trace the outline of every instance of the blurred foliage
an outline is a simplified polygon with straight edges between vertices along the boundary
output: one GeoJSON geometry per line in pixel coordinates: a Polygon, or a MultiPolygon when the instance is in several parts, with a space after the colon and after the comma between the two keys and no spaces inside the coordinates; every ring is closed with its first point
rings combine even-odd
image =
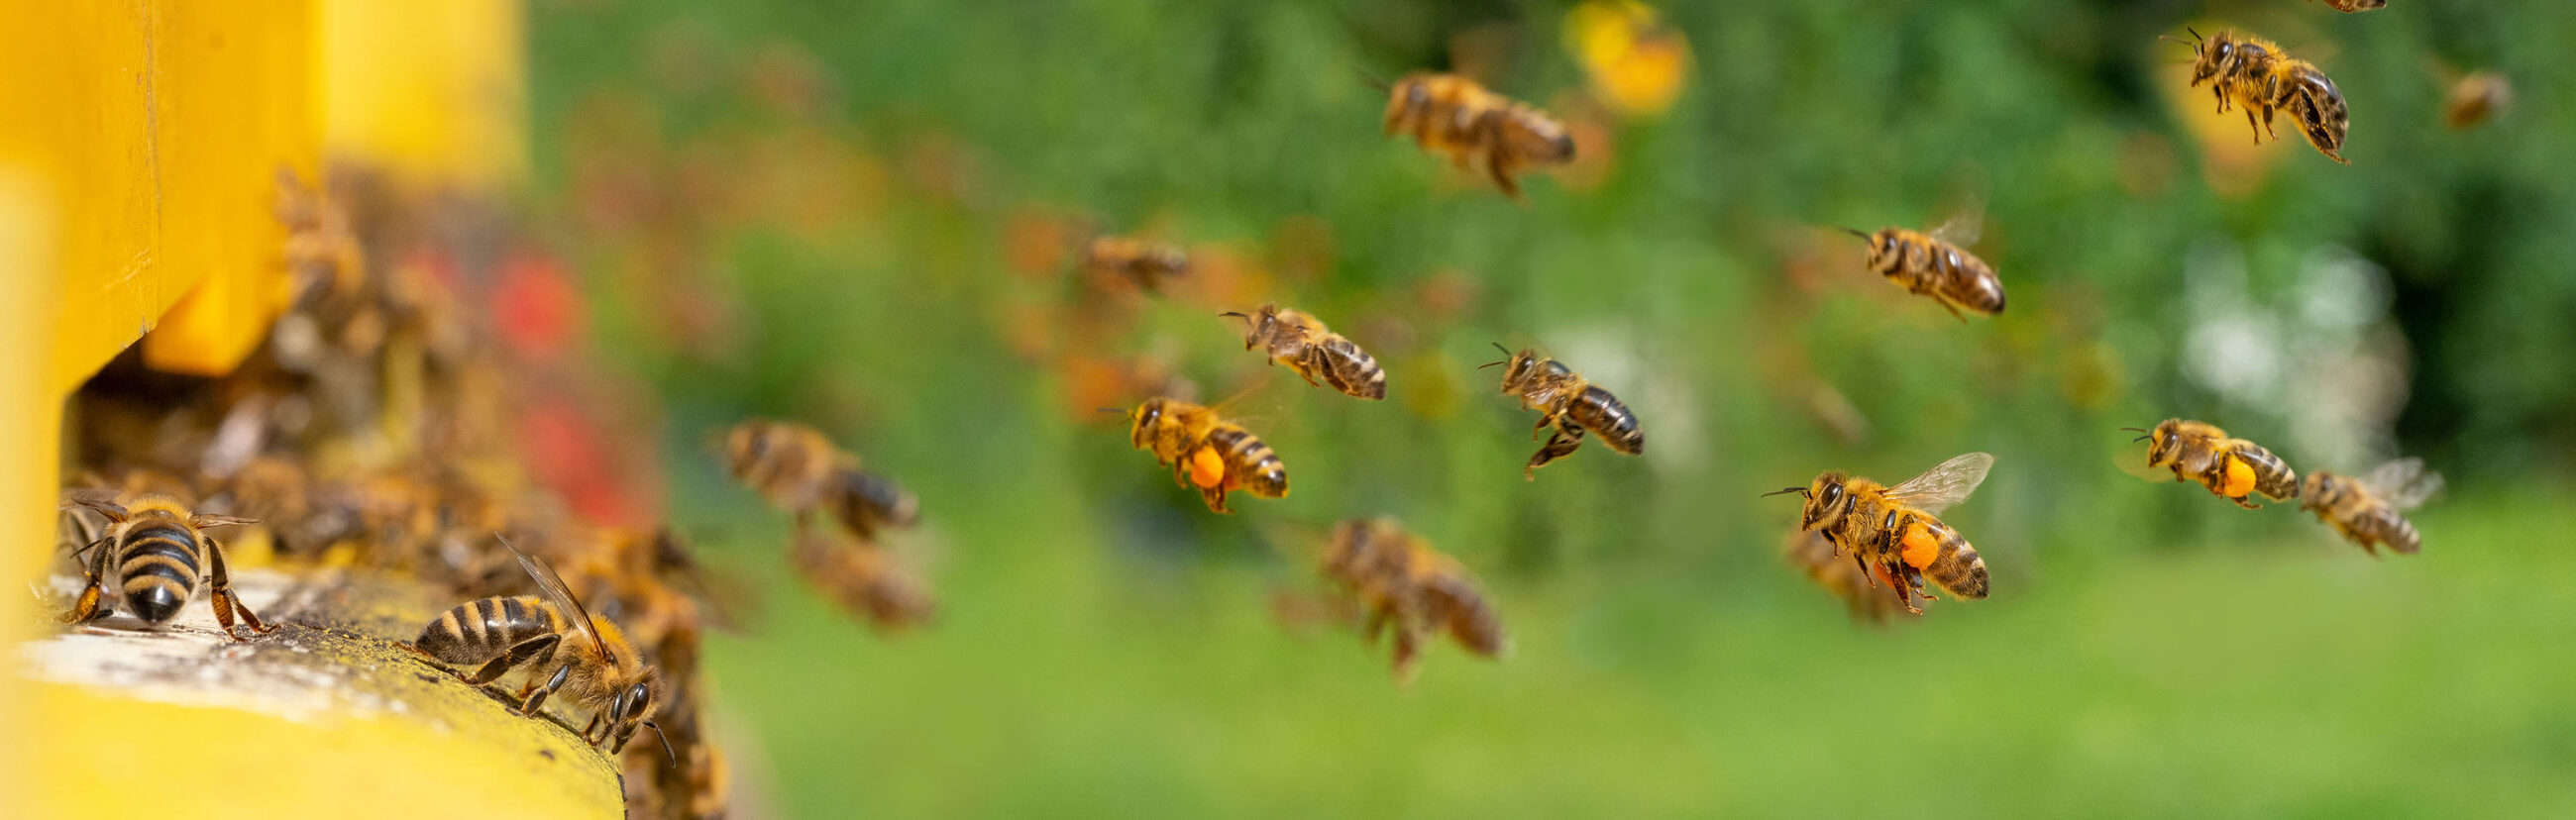
{"type": "MultiPolygon", "coordinates": [[[[1991,798],[2031,766],[2049,787],[1992,807],[2061,811],[2079,803],[2098,763],[2149,749],[2170,777],[2248,792],[2226,762],[2280,763],[2240,725],[2236,753],[2148,743],[2204,691],[2016,703],[2007,690],[2069,651],[2115,678],[2142,661],[2086,655],[2153,634],[2172,663],[2210,662],[2108,584],[2147,552],[2192,553],[2179,574],[2234,602],[2229,560],[2300,559],[2265,576],[2285,586],[2326,567],[2403,578],[2486,544],[2428,523],[2423,560],[2370,565],[2292,508],[2244,514],[2192,487],[2144,484],[2112,466],[2131,446],[2119,427],[2185,415],[2267,443],[2301,469],[2357,470],[2402,451],[2452,475],[2454,503],[2529,522],[2517,481],[2563,486],[2576,460],[2576,232],[2576,143],[2567,88],[2576,17],[2547,2],[2410,2],[2351,16],[2305,2],[1736,2],[1665,9],[1678,52],[1623,61],[1563,26],[1603,12],[1532,3],[742,3],[540,2],[532,24],[540,210],[589,284],[599,341],[664,395],[681,518],[724,529],[740,557],[784,540],[704,456],[707,431],[754,413],[811,420],[917,489],[940,546],[959,621],[910,645],[868,650],[887,691],[938,697],[933,671],[1010,674],[1008,666],[939,662],[972,650],[1035,653],[1035,667],[1182,662],[1193,637],[1112,636],[1193,617],[1218,634],[1267,635],[1248,576],[1301,583],[1320,528],[1337,518],[1392,513],[1504,586],[1504,614],[1541,646],[1504,667],[1544,667],[1596,632],[1655,675],[1465,667],[1390,708],[1355,651],[1306,644],[1208,659],[1208,687],[1267,685],[1244,671],[1332,654],[1326,702],[1436,713],[1498,735],[1494,747],[1418,723],[1456,779],[1380,807],[1479,806],[1567,814],[1613,799],[1654,811],[1707,808],[1708,794],[1650,795],[1621,784],[1659,774],[1685,780],[1799,731],[1787,714],[1831,713],[1839,742],[1876,745],[1873,725],[1926,720],[1988,752],[1969,788],[1991,798]],[[1847,634],[1795,675],[1878,668],[1950,681],[1890,708],[1837,674],[1794,703],[1730,706],[1666,727],[1648,703],[1723,701],[1752,669],[1838,627],[1832,607],[1776,558],[1796,503],[1757,495],[1838,467],[1892,481],[1968,449],[1997,454],[1994,478],[1951,516],[1995,567],[1995,601],[1936,605],[1937,639],[1847,634]],[[1379,78],[1452,67],[1569,119],[1583,157],[1514,203],[1379,130],[1379,78]],[[1288,462],[1294,494],[1210,517],[1095,407],[1143,399],[1116,371],[1158,356],[1270,441],[1288,462]],[[2354,114],[2345,168],[2290,140],[2254,147],[2241,120],[2185,86],[2183,28],[2248,28],[2316,61],[2340,83],[2354,114]],[[1651,441],[1638,460],[1592,446],[1523,483],[1530,415],[1494,393],[1490,343],[1539,345],[1630,401],[1651,441]],[[2004,274],[2011,310],[1967,324],[1868,275],[1843,227],[1930,226],[1963,209],[1983,213],[1982,255],[2004,274]],[[1607,757],[1514,789],[1562,792],[1533,804],[1477,795],[1479,760],[1557,736],[1474,708],[1643,697],[1596,713],[1676,757],[1632,770],[1607,757]],[[1265,366],[1214,313],[1271,300],[1310,310],[1374,351],[1390,372],[1389,402],[1356,403],[1265,366]],[[1083,306],[1072,249],[1090,232],[1139,233],[1188,245],[1202,266],[1164,299],[1083,306]],[[2473,131],[2441,125],[2449,81],[2472,69],[2510,77],[2515,106],[2473,131]],[[1944,698],[2059,715],[2080,738],[1992,734],[1944,698]],[[1707,634],[1673,622],[1764,617],[1741,633],[1707,634]],[[1087,662],[1050,640],[1116,640],[1087,662]],[[1672,586],[1628,611],[1603,596],[1672,586]],[[1672,631],[1667,651],[1619,618],[1672,631]],[[1998,648],[2024,638],[2031,659],[2003,663],[1998,648]],[[1041,602],[980,598],[1063,589],[1041,602]]],[[[1192,723],[1329,718],[1315,699],[1266,717],[1262,705],[1096,688],[1195,685],[1176,673],[1118,673],[1040,701],[1174,721],[1157,729],[1055,719],[1036,742],[1081,744],[1097,733],[1169,733],[1164,758],[1083,765],[1184,765],[1180,774],[1019,769],[1041,795],[1106,780],[1189,785],[1161,795],[1092,795],[1082,806],[1178,810],[1385,798],[1392,773],[1256,771],[1249,794],[1224,797],[1192,723]]],[[[769,637],[740,649],[747,709],[779,757],[899,740],[923,773],[1012,764],[942,747],[952,726],[861,717],[815,723],[885,734],[814,738],[800,692],[810,652],[769,637]]],[[[1786,758],[1716,775],[1733,790],[1811,784],[1820,804],[1777,793],[1757,806],[1856,809],[1842,751],[1810,745],[1786,758]]],[[[1312,765],[1367,731],[1356,722],[1295,748],[1251,752],[1250,767],[1312,765]]],[[[776,760],[791,793],[847,795],[836,768],[776,760]]],[[[2353,662],[2352,673],[2418,695],[2417,658],[2353,662]]],[[[1573,766],[1626,732],[1579,726],[1568,747],[1532,753],[1573,766]]],[[[2138,785],[2094,794],[2156,813],[2197,796],[2138,785]]],[[[2254,698],[2185,721],[2211,729],[2282,704],[2254,698]]],[[[902,794],[910,809],[1038,810],[902,794]]],[[[2226,805],[2344,812],[2379,803],[2352,801],[2226,805]]],[[[2385,712],[2346,693],[2316,711],[2385,712]]]]}

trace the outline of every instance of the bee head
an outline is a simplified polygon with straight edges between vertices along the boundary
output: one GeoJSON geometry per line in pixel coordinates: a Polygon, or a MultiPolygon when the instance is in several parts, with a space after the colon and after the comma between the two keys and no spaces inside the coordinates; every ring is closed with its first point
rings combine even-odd
{"type": "Polygon", "coordinates": [[[767,455],[771,447],[770,425],[767,421],[754,420],[737,425],[727,432],[723,445],[731,471],[737,478],[744,475],[756,464],[767,455]]]}
{"type": "Polygon", "coordinates": [[[2303,508],[2314,511],[2330,507],[2343,490],[2344,480],[2333,472],[2320,470],[2309,473],[2301,479],[2298,494],[2300,504],[2303,508]]]}
{"type": "Polygon", "coordinates": [[[613,696],[608,708],[607,719],[615,729],[612,753],[620,752],[639,727],[647,723],[657,711],[663,695],[663,683],[657,669],[645,667],[641,677],[613,696]]]}
{"type": "Polygon", "coordinates": [[[1505,353],[1506,359],[1486,364],[1481,367],[1505,366],[1506,370],[1502,382],[1502,393],[1516,392],[1534,379],[1536,372],[1544,367],[1555,365],[1558,371],[1564,369],[1552,360],[1540,358],[1533,349],[1524,348],[1516,352],[1505,350],[1500,344],[1494,344],[1497,350],[1505,353]]]}
{"type": "Polygon", "coordinates": [[[1846,487],[1847,475],[1840,471],[1829,471],[1821,474],[1807,487],[1792,487],[1765,494],[1766,496],[1798,493],[1805,499],[1801,516],[1801,530],[1813,530],[1829,524],[1848,511],[1852,499],[1846,487]]]}
{"type": "MultiPolygon", "coordinates": [[[[2226,31],[2212,38],[2205,38],[2195,30],[2187,28],[2193,39],[2185,43],[2194,49],[2193,73],[2191,85],[2197,87],[2217,76],[2235,54],[2236,45],[2226,31]]],[[[2176,42],[2185,42],[2177,38],[2166,37],[2176,42]]]]}
{"type": "Polygon", "coordinates": [[[2148,465],[2152,467],[2163,466],[2171,463],[2179,457],[2181,420],[2177,419],[2168,419],[2141,437],[2150,443],[2148,458],[2148,465]]]}
{"type": "Polygon", "coordinates": [[[1131,443],[1139,449],[1148,446],[1150,435],[1162,422],[1166,412],[1166,399],[1158,396],[1147,400],[1128,413],[1131,423],[1131,443]]]}

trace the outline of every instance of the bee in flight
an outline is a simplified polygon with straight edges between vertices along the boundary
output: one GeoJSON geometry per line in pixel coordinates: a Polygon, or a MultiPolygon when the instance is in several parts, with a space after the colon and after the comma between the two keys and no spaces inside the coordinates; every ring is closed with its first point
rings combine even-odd
{"type": "Polygon", "coordinates": [[[105,517],[110,524],[104,535],[74,550],[71,557],[78,563],[85,552],[91,556],[83,570],[85,584],[73,608],[60,619],[67,624],[89,623],[113,613],[113,607],[102,603],[102,585],[113,565],[123,606],[148,625],[166,624],[203,587],[210,593],[213,612],[224,634],[237,641],[248,641],[234,630],[237,615],[255,635],[274,631],[233,593],[223,544],[202,530],[207,527],[258,523],[253,519],[195,513],[168,495],[151,493],[128,496],[124,502],[99,497],[74,496],[61,509],[87,508],[105,517]]]}
{"type": "Polygon", "coordinates": [[[1508,358],[1479,367],[1507,366],[1500,392],[1518,397],[1525,409],[1543,412],[1532,432],[1555,430],[1525,465],[1525,480],[1534,480],[1535,470],[1577,450],[1586,431],[1597,436],[1614,451],[1635,456],[1641,452],[1644,440],[1635,415],[1609,391],[1592,384],[1553,358],[1540,357],[1532,348],[1512,352],[1495,345],[1508,358]]]}
{"type": "Polygon", "coordinates": [[[2411,457],[2388,462],[2356,478],[2318,469],[2305,477],[2300,488],[2300,505],[2376,558],[2382,545],[2402,554],[2416,554],[2420,549],[2420,535],[2403,513],[2422,504],[2444,485],[2441,475],[2426,470],[2422,461],[2411,457]]]}
{"type": "Polygon", "coordinates": [[[1271,303],[1263,305],[1253,313],[1229,312],[1219,315],[1246,320],[1245,349],[1264,348],[1271,362],[1288,366],[1313,386],[1318,379],[1349,396],[1379,401],[1385,397],[1385,374],[1374,358],[1345,336],[1335,333],[1310,314],[1271,303]]]}
{"type": "Polygon", "coordinates": [[[1122,279],[1145,293],[1160,293],[1164,283],[1188,273],[1189,261],[1185,251],[1177,245],[1122,236],[1101,236],[1089,242],[1083,257],[1083,269],[1097,279],[1122,279]]]}
{"type": "Polygon", "coordinates": [[[730,475],[763,495],[772,505],[795,514],[801,528],[815,511],[828,513],[855,537],[872,540],[881,530],[910,528],[919,521],[918,499],[890,480],[859,468],[858,457],[840,449],[818,430],[797,423],[756,419],[738,424],[725,435],[725,447],[730,475]]]}
{"type": "Polygon", "coordinates": [[[1173,469],[1176,482],[1198,489],[1211,511],[1229,513],[1225,498],[1230,491],[1245,490],[1260,498],[1282,498],[1289,490],[1283,462],[1271,448],[1239,424],[1223,419],[1209,407],[1166,397],[1149,398],[1129,413],[1132,445],[1151,451],[1162,465],[1173,469]]]}
{"type": "Polygon", "coordinates": [[[558,691],[592,713],[582,732],[583,741],[595,747],[611,743],[610,753],[620,753],[639,726],[660,731],[651,719],[663,699],[664,684],[657,668],[645,663],[616,624],[594,620],[551,566],[501,540],[535,581],[541,596],[491,597],[460,604],[427,623],[413,645],[416,650],[449,668],[474,668],[460,675],[468,685],[482,686],[523,665],[532,670],[520,693],[522,715],[535,716],[549,696],[558,691]]]}
{"type": "Polygon", "coordinates": [[[1367,616],[1361,635],[1373,645],[1382,632],[1393,631],[1392,669],[1399,680],[1410,680],[1424,638],[1444,630],[1464,649],[1488,659],[1508,654],[1508,638],[1497,613],[1476,581],[1457,560],[1430,547],[1426,540],[1408,531],[1392,518],[1348,520],[1335,525],[1319,568],[1321,576],[1345,589],[1367,616]]]}
{"type": "Polygon", "coordinates": [[[2454,83],[2446,97],[2444,111],[2445,124],[2456,130],[2465,130],[2479,125],[2510,105],[2512,100],[2511,84],[2503,75],[2488,71],[2480,71],[2466,75],[2454,83]]]}
{"type": "Polygon", "coordinates": [[[2247,499],[2256,492],[2275,501],[2298,499],[2301,490],[2297,475],[2285,462],[2264,448],[2244,439],[2230,438],[2223,429],[2197,420],[2168,419],[2151,430],[2131,427],[2122,429],[2143,434],[2136,440],[2150,442],[2147,463],[2148,468],[2168,468],[2178,482],[2199,482],[2214,494],[2225,497],[2248,509],[2259,508],[2247,499]]]}
{"type": "Polygon", "coordinates": [[[937,613],[938,601],[927,585],[904,569],[888,549],[871,543],[847,544],[813,534],[798,536],[789,561],[798,572],[849,614],[866,618],[883,634],[930,621],[937,613]]]}
{"type": "Polygon", "coordinates": [[[1386,135],[1409,134],[1424,150],[1448,156],[1461,171],[1479,160],[1490,177],[1504,193],[1518,200],[1521,195],[1514,174],[1528,167],[1563,165],[1574,158],[1575,146],[1567,126],[1546,112],[1490,91],[1468,78],[1455,74],[1416,72],[1398,79],[1391,87],[1384,117],[1386,135]]]}
{"type": "Polygon", "coordinates": [[[2000,314],[2006,307],[2006,296],[1998,275],[1990,265],[1961,247],[1975,242],[1981,230],[1981,220],[1972,214],[1963,214],[1928,232],[1888,226],[1872,234],[1851,228],[1840,229],[1868,242],[1867,267],[1908,292],[1932,298],[1964,322],[1963,310],[1989,316],[2000,314]]]}
{"type": "Polygon", "coordinates": [[[2354,13],[2380,9],[2385,7],[2387,0],[2321,0],[2327,5],[2344,13],[2354,13]]]}
{"type": "Polygon", "coordinates": [[[2204,39],[2192,30],[2194,55],[2191,86],[2211,85],[2219,113],[2225,113],[2232,104],[2243,108],[2258,145],[2267,136],[2278,139],[2271,126],[2276,110],[2288,110],[2306,139],[2323,154],[2340,163],[2349,164],[2339,153],[2349,128],[2349,109],[2337,86],[2316,65],[2289,57],[2280,47],[2268,41],[2230,31],[2221,31],[2204,39]]]}
{"type": "Polygon", "coordinates": [[[1766,495],[1797,494],[1804,496],[1800,529],[1822,532],[1840,553],[1850,553],[1857,569],[1872,583],[1884,583],[1891,587],[1898,603],[1911,613],[1921,613],[1914,596],[1933,599],[1921,590],[1925,579],[1960,599],[1984,599],[1989,593],[1989,576],[1984,561],[1963,536],[1935,516],[1965,499],[1982,483],[1994,463],[1991,455],[1975,451],[1950,459],[1899,485],[1888,487],[1838,471],[1823,472],[1809,486],[1788,488],[1766,495]]]}

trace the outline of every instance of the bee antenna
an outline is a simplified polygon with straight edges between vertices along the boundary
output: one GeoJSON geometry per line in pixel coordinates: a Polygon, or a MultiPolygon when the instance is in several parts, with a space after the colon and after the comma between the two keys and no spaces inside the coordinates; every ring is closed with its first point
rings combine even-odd
{"type": "Polygon", "coordinates": [[[2196,44],[2205,39],[2204,37],[2197,32],[2195,28],[2190,27],[2186,27],[2186,31],[2191,34],[2196,44]]]}
{"type": "Polygon", "coordinates": [[[1248,314],[1238,311],[1227,311],[1216,314],[1221,317],[1244,317],[1248,318],[1248,314]]]}
{"type": "Polygon", "coordinates": [[[2144,434],[2132,440],[2133,443],[2146,441],[2152,437],[2151,433],[2144,434]]]}
{"type": "Polygon", "coordinates": [[[1860,238],[1867,239],[1872,238],[1873,234],[1858,229],[1847,227],[1837,227],[1836,229],[1860,238]]]}
{"type": "Polygon", "coordinates": [[[643,726],[653,730],[657,739],[666,750],[666,760],[676,766],[676,754],[673,748],[668,742],[667,737],[655,722],[648,720],[641,722],[643,726]]]}
{"type": "Polygon", "coordinates": [[[1491,342],[1490,344],[1501,353],[1507,357],[1513,355],[1512,351],[1505,348],[1497,342],[1491,342]]]}
{"type": "Polygon", "coordinates": [[[1373,88],[1382,92],[1391,90],[1391,84],[1383,78],[1369,72],[1365,69],[1354,67],[1355,71],[1363,82],[1373,88]]]}
{"type": "Polygon", "coordinates": [[[1798,493],[1803,495],[1808,491],[1805,486],[1785,488],[1781,490],[1762,494],[1760,497],[1768,497],[1792,493],[1798,493]]]}
{"type": "Polygon", "coordinates": [[[1095,408],[1096,412],[1123,414],[1128,413],[1127,409],[1114,407],[1100,407],[1095,408]]]}

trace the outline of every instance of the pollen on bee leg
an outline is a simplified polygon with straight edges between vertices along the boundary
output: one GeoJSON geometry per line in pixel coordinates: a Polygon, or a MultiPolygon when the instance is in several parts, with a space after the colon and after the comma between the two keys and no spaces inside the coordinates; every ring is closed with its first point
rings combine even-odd
{"type": "Polygon", "coordinates": [[[1189,460],[1190,477],[1193,483],[1202,488],[1211,488],[1219,486],[1224,482],[1226,475],[1224,460],[1214,447],[1202,447],[1190,453],[1189,460]]]}
{"type": "Polygon", "coordinates": [[[2243,498],[2254,489],[2256,481],[2254,471],[2243,459],[2230,456],[2227,461],[2224,472],[2224,479],[2220,494],[2232,498],[2243,498]]]}

